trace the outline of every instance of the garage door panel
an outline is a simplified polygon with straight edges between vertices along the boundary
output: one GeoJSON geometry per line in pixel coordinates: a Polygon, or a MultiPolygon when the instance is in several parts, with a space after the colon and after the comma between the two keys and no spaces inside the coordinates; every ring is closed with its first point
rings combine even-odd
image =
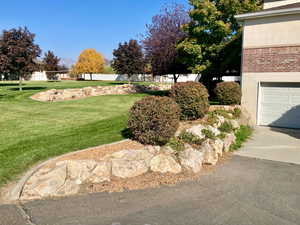
{"type": "Polygon", "coordinates": [[[260,98],[261,99],[260,106],[260,125],[266,125],[282,127],[300,128],[300,83],[287,84],[281,83],[283,84],[269,84],[261,87],[260,98]]]}
{"type": "Polygon", "coordinates": [[[276,95],[263,95],[262,98],[262,102],[265,103],[276,103],[289,102],[289,97],[286,95],[274,96],[276,95]]]}

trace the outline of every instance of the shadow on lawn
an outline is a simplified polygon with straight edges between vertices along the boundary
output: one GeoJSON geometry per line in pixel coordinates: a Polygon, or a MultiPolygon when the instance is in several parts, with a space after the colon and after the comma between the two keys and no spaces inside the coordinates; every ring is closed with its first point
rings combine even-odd
{"type": "MultiPolygon", "coordinates": [[[[20,84],[16,83],[1,83],[0,81],[0,87],[3,86],[17,86],[20,84]]],[[[24,83],[23,85],[25,85],[24,83]]]]}
{"type": "Polygon", "coordinates": [[[133,136],[133,135],[129,128],[126,128],[122,130],[121,133],[123,137],[127,139],[131,139],[133,136]]]}
{"type": "MultiPolygon", "coordinates": [[[[42,90],[48,88],[46,87],[22,87],[22,88],[24,91],[29,90],[42,90]]],[[[19,87],[15,88],[11,88],[8,90],[15,91],[19,91],[19,87]]]]}

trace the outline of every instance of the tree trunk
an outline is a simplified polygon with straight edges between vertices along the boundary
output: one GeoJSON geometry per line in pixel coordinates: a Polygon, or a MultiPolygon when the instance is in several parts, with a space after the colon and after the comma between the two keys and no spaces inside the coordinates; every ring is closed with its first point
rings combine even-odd
{"type": "Polygon", "coordinates": [[[92,81],[93,80],[92,77],[92,73],[90,73],[90,80],[92,81]]]}
{"type": "Polygon", "coordinates": [[[130,80],[131,76],[132,75],[128,75],[128,84],[131,84],[131,78],[130,80]]]}
{"type": "Polygon", "coordinates": [[[180,75],[173,74],[174,83],[177,83],[179,76],[180,75]]]}
{"type": "Polygon", "coordinates": [[[20,74],[19,77],[19,91],[20,91],[24,90],[22,88],[22,78],[20,74]]]}

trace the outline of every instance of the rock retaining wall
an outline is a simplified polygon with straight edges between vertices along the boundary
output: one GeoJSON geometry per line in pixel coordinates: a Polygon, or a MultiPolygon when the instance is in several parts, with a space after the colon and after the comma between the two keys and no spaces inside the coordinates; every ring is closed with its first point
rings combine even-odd
{"type": "Polygon", "coordinates": [[[225,152],[230,151],[230,146],[235,142],[236,138],[234,132],[227,133],[222,137],[217,137],[220,133],[219,128],[224,121],[228,121],[236,125],[234,129],[238,129],[240,125],[236,119],[230,119],[219,116],[218,119],[220,121],[213,126],[200,124],[194,124],[186,131],[194,134],[203,140],[202,144],[196,148],[196,147],[185,143],[184,150],[180,151],[173,149],[169,146],[145,146],[140,149],[123,149],[92,160],[63,160],[55,162],[52,166],[46,166],[40,169],[28,179],[23,188],[21,199],[24,200],[36,199],[55,196],[62,196],[75,194],[79,192],[83,184],[97,184],[105,182],[110,182],[114,177],[124,179],[140,176],[149,172],[179,174],[185,171],[196,173],[200,172],[204,164],[215,165],[225,152]],[[204,138],[202,131],[204,129],[209,130],[217,136],[213,139],[204,138]]]}
{"type": "Polygon", "coordinates": [[[111,95],[116,95],[136,93],[141,93],[153,91],[164,90],[168,90],[171,88],[171,84],[153,84],[146,86],[147,85],[124,84],[125,85],[105,86],[87,87],[83,88],[71,89],[63,89],[61,90],[57,89],[53,89],[42,92],[36,94],[31,97],[32,99],[40,101],[51,101],[49,102],[61,101],[84,98],[92,96],[111,95]]]}

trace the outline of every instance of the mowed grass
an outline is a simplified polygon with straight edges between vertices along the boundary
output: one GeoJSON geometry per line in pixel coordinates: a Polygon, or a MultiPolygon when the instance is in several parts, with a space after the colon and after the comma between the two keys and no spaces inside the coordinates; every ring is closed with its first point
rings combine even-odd
{"type": "Polygon", "coordinates": [[[61,82],[25,82],[23,93],[18,91],[18,84],[15,82],[0,82],[0,187],[25,172],[28,168],[37,163],[58,155],[90,147],[113,142],[124,139],[122,132],[126,127],[128,115],[128,111],[132,104],[144,96],[141,94],[101,96],[97,97],[91,97],[84,99],[52,103],[48,102],[40,102],[32,100],[29,97],[35,93],[49,89],[80,88],[78,87],[109,85],[120,85],[116,82],[86,81],[65,81],[61,82]]]}

